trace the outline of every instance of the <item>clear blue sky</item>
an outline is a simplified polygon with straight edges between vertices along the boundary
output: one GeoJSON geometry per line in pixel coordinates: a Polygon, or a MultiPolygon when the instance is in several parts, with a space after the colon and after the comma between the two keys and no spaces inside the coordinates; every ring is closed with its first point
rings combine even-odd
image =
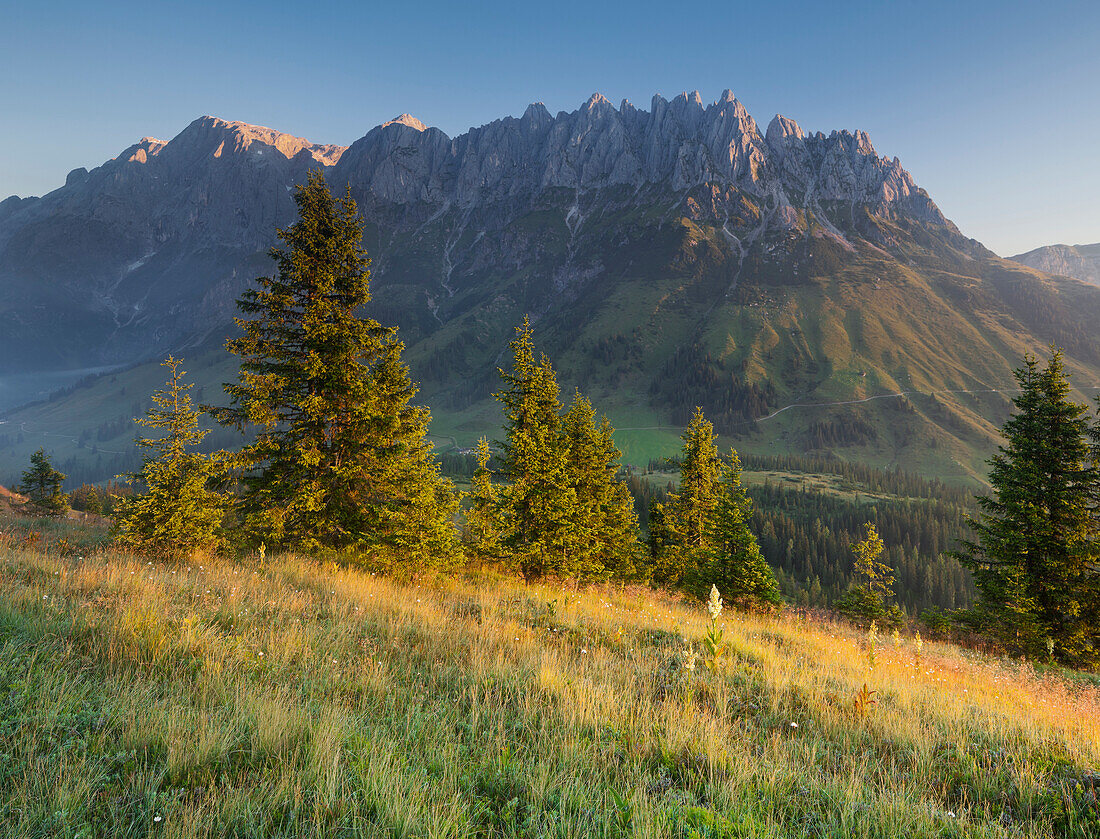
{"type": "Polygon", "coordinates": [[[208,114],[262,124],[322,142],[349,143],[380,122],[406,111],[452,135],[499,117],[520,114],[530,101],[542,101],[553,111],[575,109],[594,91],[647,108],[651,96],[696,89],[710,102],[729,86],[763,127],[777,111],[795,119],[807,130],[865,129],[881,155],[897,156],[962,230],[1004,255],[1055,242],[1100,242],[1100,2],[994,2],[985,0],[841,2],[597,2],[322,2],[0,2],[0,196],[40,194],[60,185],[70,168],[99,165],[145,134],[168,140],[199,115],[208,114]]]}

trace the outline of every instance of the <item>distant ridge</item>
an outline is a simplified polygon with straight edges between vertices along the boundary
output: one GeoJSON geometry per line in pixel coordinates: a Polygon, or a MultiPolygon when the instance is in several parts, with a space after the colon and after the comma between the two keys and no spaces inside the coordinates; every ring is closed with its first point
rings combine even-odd
{"type": "Polygon", "coordinates": [[[1041,247],[1028,252],[1011,257],[1014,261],[1048,273],[1072,277],[1100,287],[1100,243],[1089,245],[1054,245],[1041,247]]]}

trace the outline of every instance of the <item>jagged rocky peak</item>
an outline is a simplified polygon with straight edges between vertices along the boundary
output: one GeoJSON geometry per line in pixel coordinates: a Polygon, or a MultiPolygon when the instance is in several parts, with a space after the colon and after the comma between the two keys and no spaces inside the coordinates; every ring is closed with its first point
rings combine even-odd
{"type": "Polygon", "coordinates": [[[607,110],[616,110],[612,104],[602,93],[594,92],[584,105],[584,109],[591,111],[596,109],[607,110]]]}
{"type": "Polygon", "coordinates": [[[683,92],[669,101],[656,94],[647,112],[624,100],[617,109],[602,93],[593,93],[576,111],[552,114],[540,103],[530,104],[521,117],[506,117],[452,138],[408,115],[386,122],[355,143],[337,166],[336,179],[357,185],[364,199],[386,203],[453,202],[466,208],[482,203],[533,197],[545,188],[590,189],[619,185],[667,184],[679,191],[706,184],[727,184],[757,195],[774,195],[780,202],[851,201],[882,207],[901,201],[907,205],[901,209],[938,222],[942,217],[899,164],[878,157],[865,131],[806,134],[793,120],[777,115],[764,134],[742,103],[727,88],[717,100],[705,106],[699,91],[683,92]]]}
{"type": "Polygon", "coordinates": [[[774,149],[784,148],[790,140],[803,141],[806,136],[797,122],[777,113],[770,122],[766,132],[766,138],[768,145],[774,149]]]}
{"type": "MultiPolygon", "coordinates": [[[[428,215],[448,203],[467,208],[504,202],[511,206],[528,205],[548,189],[595,190],[617,186],[660,186],[684,193],[702,186],[723,190],[729,187],[783,206],[808,207],[821,202],[854,202],[872,206],[878,212],[911,214],[934,222],[946,221],[898,161],[878,157],[865,131],[806,134],[795,121],[778,114],[764,132],[729,88],[707,105],[698,91],[682,92],[669,101],[656,94],[646,111],[624,99],[618,108],[597,91],[576,110],[552,115],[541,101],[529,105],[521,116],[500,119],[452,138],[406,112],[374,128],[350,146],[323,145],[260,125],[202,116],[169,142],[146,136],[99,170],[72,172],[56,201],[82,195],[94,203],[104,193],[100,178],[121,177],[140,191],[146,179],[183,186],[197,183],[194,172],[207,172],[212,184],[230,176],[229,160],[246,165],[240,171],[279,170],[241,183],[294,185],[312,165],[331,167],[333,184],[350,184],[363,206],[425,204],[428,215]]],[[[24,210],[12,204],[5,208],[8,215],[24,210]]]]}
{"type": "Polygon", "coordinates": [[[227,153],[243,153],[250,152],[261,156],[271,148],[289,160],[304,151],[317,161],[326,166],[334,166],[347,148],[331,144],[316,144],[306,139],[281,132],[270,128],[237,121],[230,121],[211,116],[204,116],[195,120],[169,144],[199,144],[212,147],[211,153],[216,159],[227,153]]]}
{"type": "Polygon", "coordinates": [[[540,121],[547,118],[553,118],[543,102],[540,101],[529,104],[524,113],[523,119],[532,119],[540,121]]]}
{"type": "Polygon", "coordinates": [[[420,120],[408,113],[404,113],[382,124],[383,128],[393,125],[402,125],[413,129],[419,132],[427,131],[427,126],[420,120]]]}

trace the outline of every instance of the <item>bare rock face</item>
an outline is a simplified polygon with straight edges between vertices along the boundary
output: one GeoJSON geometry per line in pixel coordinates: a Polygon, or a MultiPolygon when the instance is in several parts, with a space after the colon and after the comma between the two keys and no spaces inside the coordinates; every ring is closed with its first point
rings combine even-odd
{"type": "Polygon", "coordinates": [[[765,133],[730,91],[706,106],[697,92],[653,100],[648,111],[595,94],[577,110],[553,115],[538,102],[518,117],[507,117],[453,138],[406,113],[377,127],[348,147],[319,144],[260,126],[201,116],[168,143],[148,136],[97,168],[70,172],[64,186],[42,197],[0,201],[0,368],[134,361],[222,334],[233,315],[233,302],[250,279],[269,270],[267,255],[277,229],[294,220],[293,188],[320,167],[336,190],[349,185],[367,221],[379,291],[392,287],[392,312],[429,330],[462,313],[455,291],[460,278],[468,289],[503,271],[544,278],[540,290],[523,294],[568,298],[604,271],[594,231],[614,242],[628,241],[639,221],[619,221],[663,207],[651,225],[680,214],[721,229],[744,259],[744,244],[781,236],[829,236],[849,248],[848,239],[863,237],[890,248],[896,220],[927,226],[963,248],[966,242],[895,159],[880,157],[863,131],[807,134],[793,121],[777,115],[765,133]]]}
{"type": "Polygon", "coordinates": [[[1015,261],[1044,272],[1078,279],[1091,284],[1100,286],[1100,243],[1089,245],[1056,245],[1046,246],[1009,258],[1015,261]]]}
{"type": "Polygon", "coordinates": [[[595,94],[578,111],[551,116],[542,104],[531,105],[521,118],[505,118],[452,139],[406,115],[382,125],[352,145],[334,168],[331,178],[338,183],[347,182],[379,203],[449,202],[465,207],[510,200],[555,188],[589,191],[618,186],[664,185],[681,192],[709,183],[731,184],[755,196],[777,193],[797,202],[812,199],[870,204],[882,210],[908,213],[941,225],[947,222],[898,161],[878,157],[865,132],[806,135],[794,121],[776,116],[764,137],[742,104],[727,90],[720,100],[704,107],[697,91],[668,101],[657,95],[647,113],[624,101],[618,110],[603,96],[595,94]]]}

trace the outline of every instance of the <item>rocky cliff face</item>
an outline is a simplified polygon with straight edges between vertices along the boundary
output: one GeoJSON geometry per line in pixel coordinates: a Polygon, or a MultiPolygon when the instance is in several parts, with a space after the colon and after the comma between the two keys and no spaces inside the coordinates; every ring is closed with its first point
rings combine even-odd
{"type": "Polygon", "coordinates": [[[901,213],[944,226],[950,224],[897,161],[879,157],[863,131],[806,135],[794,121],[776,115],[765,133],[728,90],[720,100],[704,107],[698,94],[683,94],[669,102],[656,95],[649,111],[640,111],[625,100],[618,109],[597,93],[578,111],[552,116],[542,104],[531,105],[522,117],[501,119],[452,140],[407,115],[378,127],[350,147],[332,171],[333,180],[349,182],[380,204],[449,203],[464,208],[534,197],[553,188],[588,191],[625,186],[636,189],[661,184],[676,192],[711,184],[734,186],[753,196],[772,198],[780,206],[808,207],[825,202],[853,202],[883,213],[901,213]]]}
{"type": "Polygon", "coordinates": [[[0,202],[0,367],[11,369],[132,361],[199,342],[228,328],[235,300],[249,279],[268,270],[275,229],[293,220],[292,190],[310,168],[322,167],[336,189],[349,184],[368,222],[368,246],[375,259],[377,296],[382,310],[420,336],[471,310],[502,276],[512,277],[509,300],[538,314],[574,297],[605,274],[619,247],[684,218],[721,229],[741,274],[752,249],[769,247],[767,260],[796,249],[799,240],[827,239],[850,251],[858,240],[891,250],[904,249],[918,227],[955,252],[975,251],[895,159],[880,158],[863,131],[807,134],[794,122],[778,115],[764,132],[730,92],[705,107],[698,93],[654,99],[646,112],[624,101],[618,109],[598,93],[576,111],[553,115],[540,104],[452,139],[407,114],[373,129],[349,147],[322,145],[265,128],[203,116],[169,142],[146,137],[97,169],[70,172],[64,186],[42,197],[0,202]]]}
{"type": "Polygon", "coordinates": [[[1064,245],[1046,246],[1011,257],[1012,260],[1044,272],[1075,278],[1100,287],[1100,243],[1097,244],[1072,246],[1064,245]]]}

